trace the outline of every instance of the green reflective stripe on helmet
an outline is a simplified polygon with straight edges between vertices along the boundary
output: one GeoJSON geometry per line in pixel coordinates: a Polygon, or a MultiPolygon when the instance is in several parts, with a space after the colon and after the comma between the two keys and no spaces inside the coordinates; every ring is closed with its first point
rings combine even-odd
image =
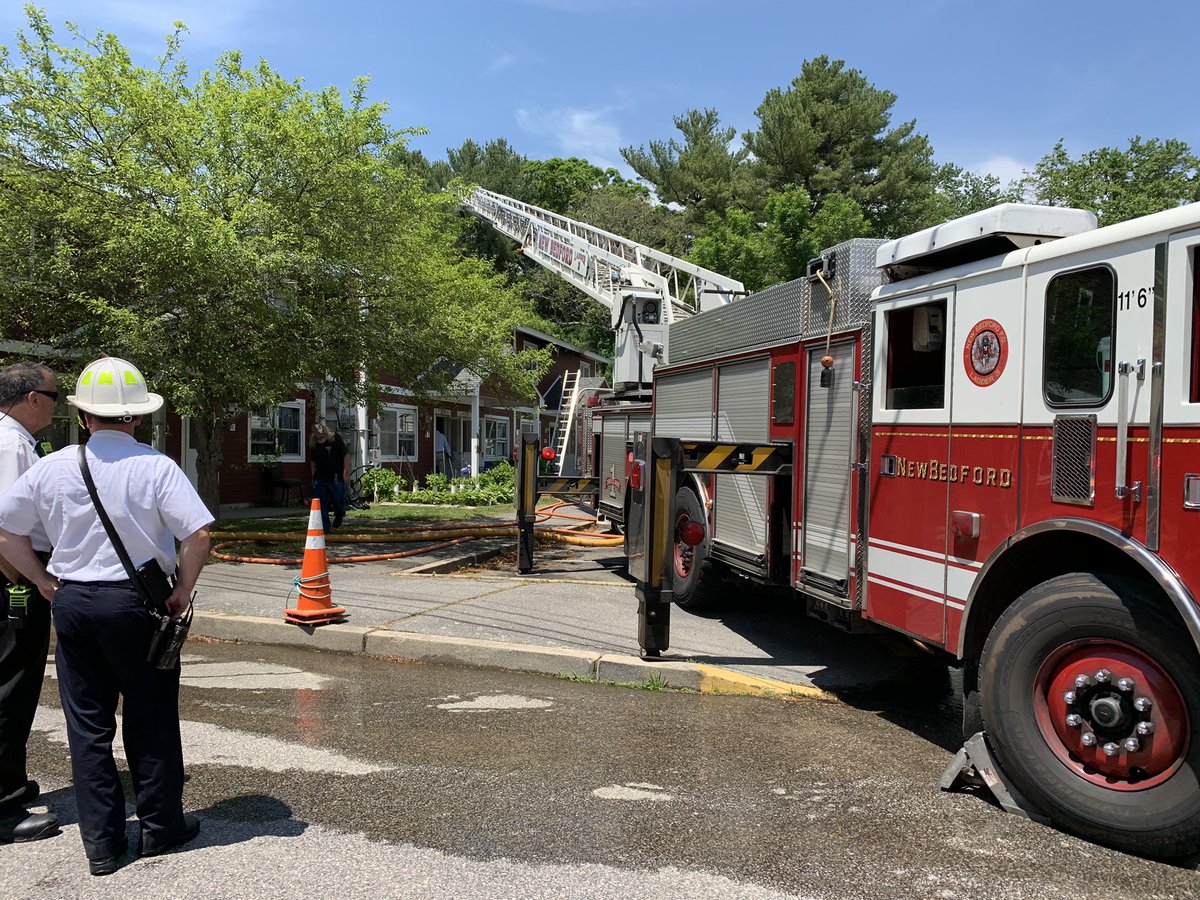
{"type": "Polygon", "coordinates": [[[124,372],[124,379],[127,384],[138,384],[139,380],[137,374],[129,369],[124,372]]]}
{"type": "Polygon", "coordinates": [[[82,377],[81,384],[86,385],[90,384],[92,379],[93,372],[89,370],[84,372],[82,377]]]}
{"type": "Polygon", "coordinates": [[[106,384],[113,385],[112,373],[107,371],[99,373],[97,380],[97,384],[101,385],[106,384]]]}

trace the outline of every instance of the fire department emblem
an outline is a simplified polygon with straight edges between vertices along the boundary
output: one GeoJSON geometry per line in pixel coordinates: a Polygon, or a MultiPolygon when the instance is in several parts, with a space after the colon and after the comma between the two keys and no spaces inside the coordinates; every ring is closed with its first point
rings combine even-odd
{"type": "Polygon", "coordinates": [[[615,465],[611,465],[608,476],[605,480],[604,485],[610,499],[616,499],[619,490],[621,485],[620,479],[615,476],[615,465]]]}
{"type": "Polygon", "coordinates": [[[996,320],[984,319],[977,323],[970,331],[966,338],[963,355],[965,371],[971,382],[980,387],[986,387],[998,380],[1004,370],[1008,351],[1006,334],[1003,328],[996,320]]]}

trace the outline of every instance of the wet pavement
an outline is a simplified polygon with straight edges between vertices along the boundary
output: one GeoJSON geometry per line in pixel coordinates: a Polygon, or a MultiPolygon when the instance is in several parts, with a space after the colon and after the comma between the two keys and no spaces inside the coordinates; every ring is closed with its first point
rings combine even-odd
{"type": "Polygon", "coordinates": [[[1200,874],[1099,848],[1006,813],[978,796],[937,792],[933,784],[950,758],[934,727],[952,686],[933,682],[854,703],[773,700],[623,688],[507,672],[407,663],[290,648],[192,642],[185,659],[181,710],[187,772],[186,804],[203,818],[203,831],[185,851],[144,861],[128,856],[118,873],[103,879],[88,876],[74,816],[64,732],[54,678],[49,676],[30,747],[30,766],[67,828],[63,836],[30,845],[0,847],[0,881],[8,898],[392,897],[667,898],[1179,898],[1200,896],[1200,874]]]}
{"type": "MultiPolygon", "coordinates": [[[[538,541],[532,573],[516,573],[515,537],[489,537],[394,560],[329,565],[333,605],[347,609],[351,626],[412,634],[516,644],[526,647],[621,655],[628,660],[638,656],[636,601],[620,546],[592,548],[538,541]]],[[[732,586],[729,609],[704,615],[673,608],[669,660],[696,663],[799,687],[838,692],[907,679],[917,654],[910,643],[885,632],[873,638],[846,634],[804,615],[803,600],[789,591],[772,592],[732,586]]],[[[295,605],[299,567],[220,562],[207,566],[198,585],[197,613],[282,620],[282,611],[295,605]]],[[[328,559],[380,552],[396,546],[330,542],[328,559]]],[[[352,538],[356,524],[349,519],[336,539],[352,538]]]]}

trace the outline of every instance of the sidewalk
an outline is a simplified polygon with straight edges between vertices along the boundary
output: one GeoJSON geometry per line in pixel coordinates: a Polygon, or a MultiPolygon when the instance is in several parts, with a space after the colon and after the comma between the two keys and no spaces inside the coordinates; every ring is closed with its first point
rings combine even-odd
{"type": "MultiPolygon", "coordinates": [[[[897,680],[905,676],[913,658],[886,650],[872,637],[846,635],[804,615],[803,601],[785,592],[770,599],[742,592],[728,612],[709,617],[672,609],[671,648],[662,661],[643,661],[637,657],[637,606],[620,547],[590,548],[562,545],[539,546],[531,573],[522,577],[496,553],[514,557],[515,537],[493,537],[399,560],[329,565],[333,604],[347,609],[349,623],[311,628],[284,623],[281,611],[296,604],[293,582],[300,567],[220,562],[207,566],[198,584],[197,611],[191,634],[223,640],[306,646],[324,650],[509,669],[621,682],[660,680],[672,686],[723,692],[816,694],[897,680]]],[[[346,551],[331,543],[329,558],[346,551]]]]}

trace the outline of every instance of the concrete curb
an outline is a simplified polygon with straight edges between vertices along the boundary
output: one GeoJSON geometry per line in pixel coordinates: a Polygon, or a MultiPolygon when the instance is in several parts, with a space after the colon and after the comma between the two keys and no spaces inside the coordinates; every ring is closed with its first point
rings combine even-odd
{"type": "Polygon", "coordinates": [[[760,678],[709,665],[679,660],[646,661],[637,657],[495,641],[490,641],[348,625],[298,626],[279,619],[234,614],[196,612],[191,631],[194,636],[226,642],[290,646],[326,651],[475,667],[485,667],[538,674],[596,679],[603,682],[650,683],[705,693],[737,694],[781,698],[802,696],[819,699],[834,699],[817,688],[760,678]]]}

